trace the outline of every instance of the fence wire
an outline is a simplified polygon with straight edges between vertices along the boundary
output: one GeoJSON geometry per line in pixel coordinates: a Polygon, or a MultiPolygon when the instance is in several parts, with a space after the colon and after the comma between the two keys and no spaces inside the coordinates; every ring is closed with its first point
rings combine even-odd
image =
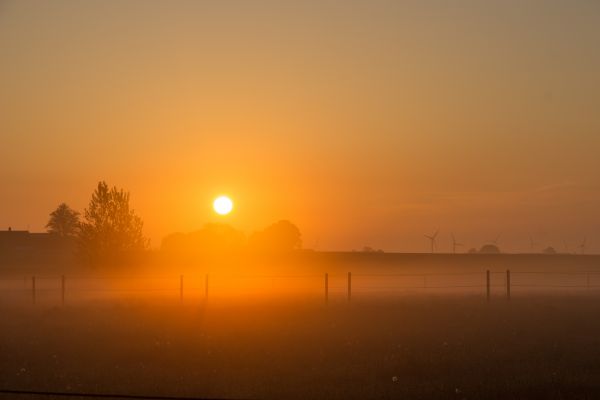
{"type": "Polygon", "coordinates": [[[181,275],[155,275],[151,276],[107,275],[92,276],[78,275],[45,275],[20,278],[14,277],[0,278],[0,295],[17,297],[20,293],[30,297],[34,303],[42,298],[47,299],[55,294],[65,304],[65,298],[71,300],[86,294],[128,295],[167,296],[182,299],[192,297],[223,296],[250,293],[267,295],[274,292],[301,294],[324,294],[328,300],[331,295],[338,296],[345,292],[350,300],[351,294],[402,293],[409,291],[442,291],[463,290],[485,294],[498,293],[498,289],[505,288],[509,297],[512,289],[551,289],[590,290],[600,288],[600,270],[576,271],[508,271],[479,271],[424,272],[420,273],[350,273],[264,274],[211,274],[187,276],[181,275]]]}

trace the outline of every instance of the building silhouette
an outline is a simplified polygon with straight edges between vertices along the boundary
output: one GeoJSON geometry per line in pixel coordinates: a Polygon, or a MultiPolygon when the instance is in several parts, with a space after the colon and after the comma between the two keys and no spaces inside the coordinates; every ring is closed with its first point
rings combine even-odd
{"type": "Polygon", "coordinates": [[[48,264],[72,262],[75,245],[74,239],[70,238],[65,238],[49,233],[30,232],[27,230],[14,230],[9,227],[8,230],[0,230],[0,266],[5,265],[34,264],[48,264]]]}

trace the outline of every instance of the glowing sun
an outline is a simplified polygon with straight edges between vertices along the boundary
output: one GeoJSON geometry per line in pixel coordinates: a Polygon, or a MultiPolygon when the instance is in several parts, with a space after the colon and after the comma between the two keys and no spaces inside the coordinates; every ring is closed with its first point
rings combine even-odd
{"type": "Polygon", "coordinates": [[[229,197],[225,196],[219,196],[214,200],[213,204],[213,208],[216,213],[220,215],[226,215],[230,213],[232,211],[233,207],[233,203],[231,199],[229,197]]]}

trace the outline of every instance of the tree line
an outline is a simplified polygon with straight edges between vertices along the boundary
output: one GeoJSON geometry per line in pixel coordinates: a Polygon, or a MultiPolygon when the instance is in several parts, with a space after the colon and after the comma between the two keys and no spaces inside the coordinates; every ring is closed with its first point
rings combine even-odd
{"type": "Polygon", "coordinates": [[[186,254],[190,255],[196,253],[221,253],[245,251],[271,253],[289,252],[300,249],[302,244],[300,230],[292,222],[285,220],[281,220],[267,227],[263,230],[255,232],[247,237],[240,231],[226,224],[206,224],[202,229],[189,233],[176,233],[169,235],[163,239],[161,247],[165,252],[186,254]]]}
{"type": "MultiPolygon", "coordinates": [[[[139,258],[141,254],[149,249],[149,240],[143,234],[143,221],[130,206],[130,194],[122,189],[111,187],[105,182],[100,181],[94,191],[89,202],[82,215],[63,202],[51,214],[46,227],[48,232],[75,243],[78,257],[83,261],[92,264],[115,264],[132,261],[139,258]]],[[[267,252],[282,252],[300,249],[302,244],[300,230],[289,221],[282,220],[246,238],[244,234],[225,224],[208,224],[202,229],[194,232],[172,234],[163,239],[161,249],[167,252],[176,253],[229,252],[244,249],[267,252]]]]}
{"type": "Polygon", "coordinates": [[[81,218],[79,213],[65,203],[61,204],[50,214],[50,218],[46,226],[48,232],[76,242],[78,255],[82,260],[92,264],[101,263],[113,263],[131,260],[147,249],[150,241],[143,235],[143,221],[129,205],[130,197],[129,193],[115,187],[109,188],[106,182],[100,181],[92,194],[91,199],[81,218]]]}

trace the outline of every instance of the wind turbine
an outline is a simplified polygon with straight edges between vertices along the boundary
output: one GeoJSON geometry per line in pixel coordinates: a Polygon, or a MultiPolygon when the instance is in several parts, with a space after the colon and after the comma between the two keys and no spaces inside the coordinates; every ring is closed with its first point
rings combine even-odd
{"type": "Polygon", "coordinates": [[[565,252],[568,254],[572,253],[571,252],[567,243],[566,240],[563,240],[563,243],[565,248],[565,252]]]}
{"type": "Polygon", "coordinates": [[[456,249],[458,246],[462,246],[465,244],[459,243],[457,242],[453,233],[452,235],[451,233],[452,237],[453,252],[455,255],[456,251],[456,249]]]}
{"type": "Polygon", "coordinates": [[[498,245],[498,242],[502,234],[498,234],[495,239],[491,241],[492,244],[497,245],[498,245]]]}
{"type": "Polygon", "coordinates": [[[530,245],[532,253],[533,251],[538,244],[539,246],[539,243],[535,241],[534,240],[533,236],[530,235],[530,245]]]}
{"type": "Polygon", "coordinates": [[[436,238],[439,232],[439,230],[438,230],[432,235],[424,235],[426,238],[430,240],[431,248],[431,253],[433,253],[435,252],[436,244],[436,238]]]}
{"type": "Polygon", "coordinates": [[[587,244],[587,237],[584,237],[583,241],[582,242],[579,246],[580,250],[581,248],[581,253],[582,255],[586,253],[585,252],[587,244]]]}

